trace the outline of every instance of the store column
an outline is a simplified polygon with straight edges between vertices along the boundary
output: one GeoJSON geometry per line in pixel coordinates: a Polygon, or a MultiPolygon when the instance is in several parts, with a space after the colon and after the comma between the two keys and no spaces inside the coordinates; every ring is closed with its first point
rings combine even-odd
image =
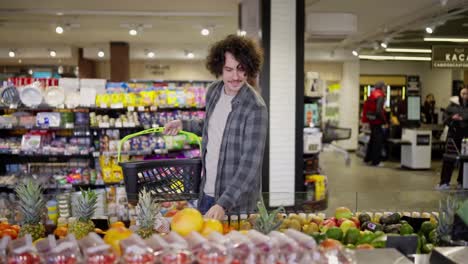
{"type": "Polygon", "coordinates": [[[129,75],[130,71],[129,64],[129,44],[125,42],[110,42],[110,80],[113,82],[125,82],[129,81],[129,75]]]}
{"type": "Polygon", "coordinates": [[[270,22],[269,65],[270,69],[269,74],[270,127],[269,178],[270,206],[285,205],[293,205],[296,180],[296,169],[298,162],[296,158],[298,136],[302,140],[302,134],[296,134],[297,115],[303,116],[297,112],[296,105],[297,100],[303,100],[303,97],[299,98],[301,93],[297,93],[296,89],[303,89],[303,66],[304,62],[303,49],[304,43],[303,38],[303,13],[300,18],[296,16],[296,11],[304,12],[304,0],[298,0],[294,1],[272,0],[267,2],[271,5],[270,22]],[[297,83],[301,82],[302,75],[302,85],[298,88],[297,83]],[[296,26],[301,29],[296,32],[296,26]],[[297,51],[297,45],[302,45],[297,51]]]}
{"type": "Polygon", "coordinates": [[[95,61],[83,58],[83,52],[84,54],[83,48],[79,48],[78,51],[78,69],[79,73],[78,77],[81,78],[96,78],[96,65],[95,61]]]}
{"type": "Polygon", "coordinates": [[[359,88],[360,64],[358,59],[354,61],[344,61],[342,68],[342,77],[339,104],[339,109],[340,115],[339,122],[339,126],[345,128],[351,128],[352,130],[351,137],[349,140],[341,141],[336,142],[342,147],[349,150],[356,150],[357,146],[359,129],[359,88]]]}

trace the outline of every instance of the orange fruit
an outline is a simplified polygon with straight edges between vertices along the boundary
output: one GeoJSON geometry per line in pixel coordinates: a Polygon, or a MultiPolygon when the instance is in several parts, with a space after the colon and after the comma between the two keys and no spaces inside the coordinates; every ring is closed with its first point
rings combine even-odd
{"type": "Polygon", "coordinates": [[[14,229],[12,229],[8,228],[8,229],[3,230],[3,236],[10,236],[12,240],[17,238],[18,234],[14,229]]]}
{"type": "Polygon", "coordinates": [[[193,208],[185,208],[174,215],[171,222],[171,230],[172,230],[183,236],[187,235],[193,231],[200,232],[203,227],[204,221],[202,214],[197,210],[193,208]]]}
{"type": "Polygon", "coordinates": [[[217,233],[223,234],[223,226],[221,222],[217,220],[213,219],[205,219],[202,229],[200,232],[203,236],[207,237],[210,233],[215,232],[219,232],[217,233]]]}
{"type": "Polygon", "coordinates": [[[1,222],[0,225],[0,230],[4,230],[10,228],[10,225],[9,224],[5,222],[1,222]]]}
{"type": "Polygon", "coordinates": [[[10,228],[16,230],[17,232],[18,234],[20,230],[20,226],[18,225],[11,225],[10,228]]]}

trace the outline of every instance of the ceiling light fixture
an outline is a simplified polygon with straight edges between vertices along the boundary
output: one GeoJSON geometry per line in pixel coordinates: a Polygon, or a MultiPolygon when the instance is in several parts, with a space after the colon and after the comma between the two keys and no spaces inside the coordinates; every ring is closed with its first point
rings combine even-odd
{"type": "Polygon", "coordinates": [[[139,32],[135,29],[131,29],[130,28],[129,33],[131,36],[136,36],[138,33],[139,32]]]}
{"type": "Polygon", "coordinates": [[[388,42],[386,41],[384,41],[380,43],[380,46],[385,49],[388,47],[388,42]]]}
{"type": "Polygon", "coordinates": [[[102,58],[106,55],[105,54],[103,50],[99,50],[97,54],[98,56],[98,57],[102,58]]]}
{"type": "Polygon", "coordinates": [[[358,50],[353,50],[352,53],[354,56],[359,56],[359,54],[358,50]]]}
{"type": "Polygon", "coordinates": [[[380,60],[395,60],[414,61],[431,61],[431,57],[427,57],[411,56],[395,56],[375,55],[359,55],[360,60],[361,59],[380,60]]]}
{"type": "Polygon", "coordinates": [[[64,31],[63,27],[59,25],[59,27],[58,25],[55,29],[55,32],[58,34],[62,34],[64,31]]]}
{"type": "Polygon", "coordinates": [[[185,56],[190,59],[194,58],[194,53],[190,51],[185,51],[185,56]]]}
{"type": "Polygon", "coordinates": [[[238,36],[246,36],[247,32],[244,30],[238,30],[237,33],[238,36]]]}
{"type": "Polygon", "coordinates": [[[147,51],[147,57],[152,58],[156,55],[155,54],[153,51],[149,51],[148,53],[147,51]]]}
{"type": "Polygon", "coordinates": [[[49,55],[52,57],[56,57],[57,54],[55,50],[49,50],[49,55]]]}
{"type": "Polygon", "coordinates": [[[427,26],[425,29],[426,33],[431,34],[434,32],[434,26],[427,26]]]}
{"type": "Polygon", "coordinates": [[[435,37],[425,37],[424,40],[425,41],[443,42],[468,42],[468,38],[453,38],[435,37]]]}
{"type": "Polygon", "coordinates": [[[14,50],[10,50],[8,54],[8,55],[10,58],[14,58],[16,56],[16,52],[14,50]]]}
{"type": "Polygon", "coordinates": [[[422,49],[404,48],[388,48],[384,50],[387,52],[400,52],[417,53],[432,53],[432,50],[430,49],[422,49]]]}
{"type": "Polygon", "coordinates": [[[201,35],[206,36],[208,36],[210,34],[210,30],[207,28],[203,28],[201,31],[201,35]]]}
{"type": "Polygon", "coordinates": [[[19,58],[18,63],[21,64],[22,62],[21,58],[20,60],[19,58]]]}

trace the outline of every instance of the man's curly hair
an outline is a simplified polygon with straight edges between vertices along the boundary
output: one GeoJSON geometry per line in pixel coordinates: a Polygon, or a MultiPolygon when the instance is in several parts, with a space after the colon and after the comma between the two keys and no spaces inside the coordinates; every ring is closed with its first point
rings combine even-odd
{"type": "Polygon", "coordinates": [[[206,66],[211,73],[217,77],[221,76],[222,74],[225,63],[225,53],[230,52],[244,69],[248,79],[256,78],[259,72],[263,62],[263,51],[251,38],[235,35],[229,35],[224,39],[216,43],[211,47],[207,57],[206,66]]]}

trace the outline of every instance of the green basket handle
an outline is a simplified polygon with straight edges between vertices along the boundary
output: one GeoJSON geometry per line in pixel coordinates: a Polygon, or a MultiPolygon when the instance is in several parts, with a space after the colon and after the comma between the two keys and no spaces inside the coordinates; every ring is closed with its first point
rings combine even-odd
{"type": "MultiPolygon", "coordinates": [[[[124,143],[130,139],[139,136],[147,134],[157,133],[161,133],[165,130],[162,126],[157,128],[151,128],[141,131],[128,135],[123,138],[119,141],[117,157],[119,163],[121,160],[121,150],[124,143]]],[[[201,152],[201,141],[199,137],[196,134],[180,130],[179,133],[190,137],[190,136],[196,138],[196,140],[199,146],[201,152]]]]}

